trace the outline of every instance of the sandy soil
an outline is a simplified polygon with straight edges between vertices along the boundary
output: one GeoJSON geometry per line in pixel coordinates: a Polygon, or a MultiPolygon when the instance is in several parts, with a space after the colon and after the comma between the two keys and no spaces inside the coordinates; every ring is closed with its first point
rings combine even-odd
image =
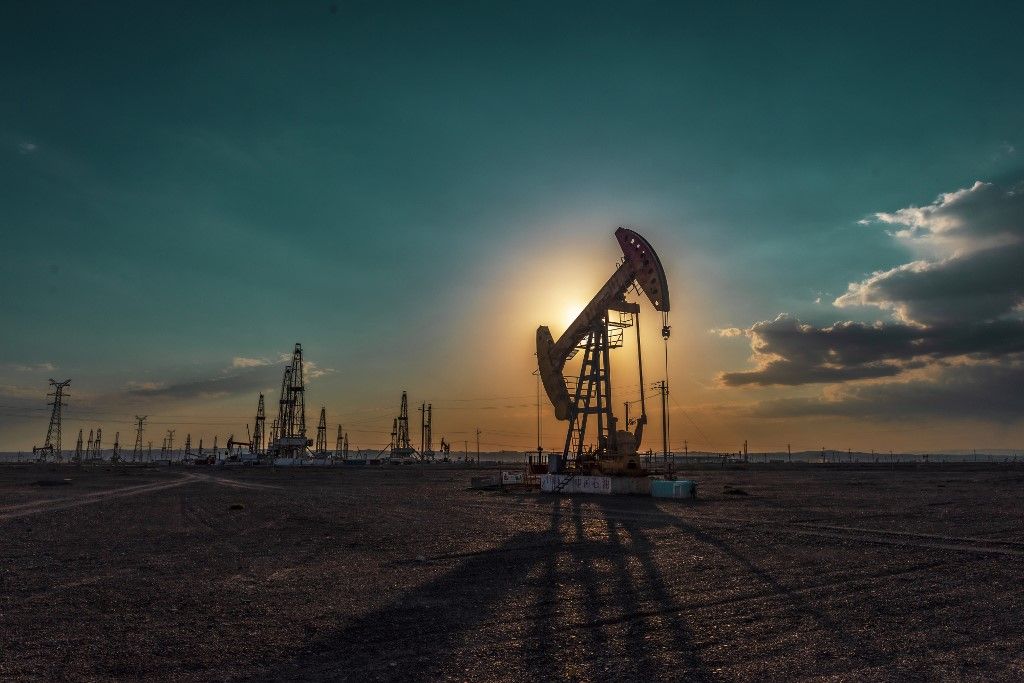
{"type": "Polygon", "coordinates": [[[1024,469],[935,466],[893,470],[764,467],[693,472],[701,487],[697,503],[626,497],[554,496],[469,491],[470,471],[434,467],[334,471],[0,467],[0,678],[7,680],[161,679],[166,680],[789,680],[1024,679],[1024,469]]]}

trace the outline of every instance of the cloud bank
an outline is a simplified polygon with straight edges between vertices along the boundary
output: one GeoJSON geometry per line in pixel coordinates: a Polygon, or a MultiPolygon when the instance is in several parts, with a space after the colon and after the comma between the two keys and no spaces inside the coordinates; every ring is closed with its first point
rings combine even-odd
{"type": "MultiPolygon", "coordinates": [[[[832,302],[838,308],[873,307],[886,312],[890,319],[871,323],[842,321],[820,328],[785,313],[742,330],[750,342],[755,369],[721,373],[719,379],[726,386],[834,383],[876,380],[821,399],[795,399],[765,403],[756,414],[771,416],[821,414],[850,416],[906,413],[906,401],[914,403],[916,412],[984,408],[984,414],[1005,414],[994,402],[1020,416],[1020,408],[1002,394],[1007,388],[1006,378],[1020,378],[1024,357],[1024,185],[1005,187],[977,181],[973,186],[941,195],[930,205],[877,213],[861,223],[889,225],[892,237],[907,246],[918,258],[848,285],[847,291],[832,302]],[[876,381],[923,368],[938,370],[930,379],[893,382],[876,381]]],[[[721,336],[736,336],[734,328],[714,331],[721,336]]]]}

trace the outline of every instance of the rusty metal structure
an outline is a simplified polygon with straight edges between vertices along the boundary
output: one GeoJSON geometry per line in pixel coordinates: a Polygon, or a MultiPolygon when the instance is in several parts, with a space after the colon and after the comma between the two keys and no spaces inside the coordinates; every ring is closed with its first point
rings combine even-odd
{"type": "Polygon", "coordinates": [[[626,475],[645,474],[638,452],[647,420],[639,323],[640,304],[634,301],[627,301],[627,294],[644,295],[662,316],[662,337],[667,340],[670,333],[667,317],[670,308],[668,282],[661,261],[648,241],[633,230],[621,227],[614,232],[623,255],[615,271],[558,339],[554,339],[548,326],[537,327],[536,340],[539,377],[557,418],[568,423],[563,452],[549,457],[549,469],[553,472],[595,473],[626,475]],[[625,329],[635,327],[641,392],[639,415],[631,432],[627,423],[622,430],[613,411],[613,385],[609,351],[623,346],[625,329]],[[582,351],[583,359],[578,375],[574,377],[562,376],[566,363],[582,351]]]}

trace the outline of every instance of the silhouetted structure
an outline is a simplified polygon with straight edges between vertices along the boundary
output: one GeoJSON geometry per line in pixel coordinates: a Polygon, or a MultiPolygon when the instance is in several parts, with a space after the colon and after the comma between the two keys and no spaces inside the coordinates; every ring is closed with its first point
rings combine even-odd
{"type": "Polygon", "coordinates": [[[279,402],[279,413],[276,422],[274,437],[268,449],[271,455],[279,457],[299,457],[305,455],[312,442],[306,438],[303,356],[301,344],[296,342],[290,364],[284,371],[279,402]]]}
{"type": "Polygon", "coordinates": [[[135,444],[133,450],[133,460],[137,462],[141,459],[143,448],[143,442],[144,424],[148,416],[141,416],[135,415],[136,425],[136,435],[135,444]]]}
{"type": "Polygon", "coordinates": [[[322,407],[319,419],[317,430],[315,450],[317,453],[322,455],[327,453],[327,431],[325,407],[322,407]]]}
{"type": "Polygon", "coordinates": [[[257,412],[255,417],[254,428],[251,440],[251,452],[257,455],[262,455],[264,448],[266,422],[265,409],[264,394],[260,393],[259,396],[257,412]]]}
{"type": "Polygon", "coordinates": [[[423,403],[419,409],[421,413],[421,441],[420,454],[422,459],[433,459],[435,454],[432,445],[432,404],[423,403]]]}
{"type": "Polygon", "coordinates": [[[46,395],[54,399],[48,405],[52,406],[51,416],[44,444],[38,447],[33,447],[33,454],[42,453],[41,458],[45,459],[47,454],[55,454],[58,462],[61,458],[61,432],[62,408],[67,404],[63,402],[65,388],[69,386],[71,378],[60,382],[48,379],[53,391],[46,395]]]}
{"type": "Polygon", "coordinates": [[[92,449],[89,457],[94,460],[98,460],[102,458],[102,428],[98,427],[95,434],[95,439],[93,440],[92,449]]]}
{"type": "Polygon", "coordinates": [[[402,459],[410,457],[417,452],[412,447],[410,442],[409,433],[408,402],[407,394],[404,390],[401,398],[400,413],[393,421],[393,428],[391,434],[391,442],[389,446],[389,457],[397,459],[402,459]]]}
{"type": "Polygon", "coordinates": [[[83,430],[80,428],[77,440],[74,455],[74,462],[79,463],[81,462],[83,455],[83,430]]]}
{"type": "Polygon", "coordinates": [[[669,295],[665,272],[652,246],[636,232],[619,227],[614,234],[624,255],[616,270],[556,342],[547,326],[538,327],[536,335],[538,368],[541,380],[558,419],[569,422],[562,456],[552,463],[557,471],[597,471],[616,474],[641,474],[645,472],[637,455],[647,417],[643,395],[645,390],[638,318],[640,306],[625,299],[627,292],[643,293],[662,314],[662,336],[667,340],[671,329],[668,325],[669,295]],[[620,428],[614,415],[609,350],[622,346],[625,328],[635,327],[641,391],[641,413],[634,432],[620,428]],[[564,365],[581,350],[585,352],[579,373],[571,390],[563,376],[564,365]],[[586,443],[589,416],[596,418],[596,445],[586,443]]]}

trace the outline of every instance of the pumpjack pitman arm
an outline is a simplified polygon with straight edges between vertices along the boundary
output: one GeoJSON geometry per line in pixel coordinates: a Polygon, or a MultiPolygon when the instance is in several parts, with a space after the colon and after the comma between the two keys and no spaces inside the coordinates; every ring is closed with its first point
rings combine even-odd
{"type": "Polygon", "coordinates": [[[658,311],[669,312],[669,293],[665,273],[659,258],[650,243],[634,231],[620,227],[614,232],[625,257],[623,262],[556,342],[547,326],[538,327],[536,336],[539,373],[549,399],[559,420],[569,420],[571,400],[562,372],[568,359],[575,349],[605,317],[609,309],[622,311],[626,292],[635,281],[658,311]]]}

